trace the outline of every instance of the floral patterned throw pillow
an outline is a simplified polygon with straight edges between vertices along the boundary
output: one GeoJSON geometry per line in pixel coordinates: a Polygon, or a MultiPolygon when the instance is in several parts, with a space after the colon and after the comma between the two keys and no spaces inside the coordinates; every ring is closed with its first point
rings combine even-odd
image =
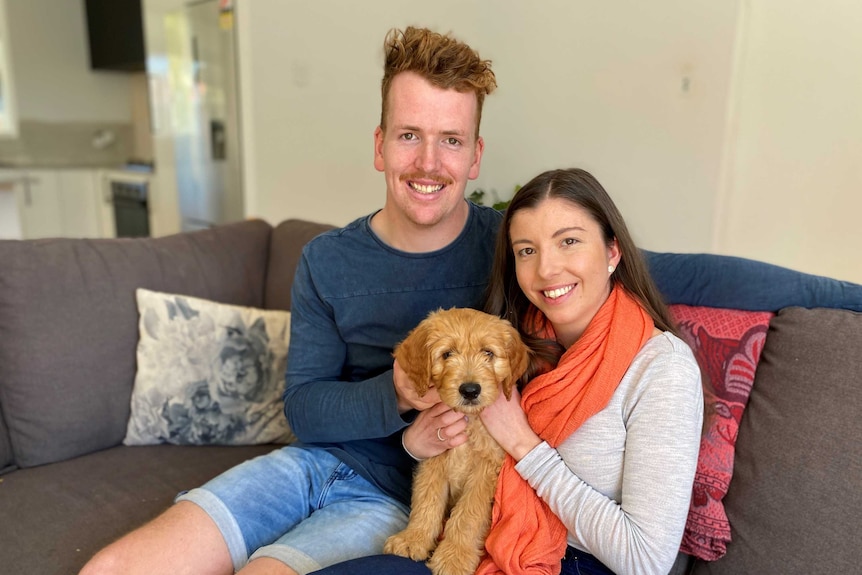
{"type": "Polygon", "coordinates": [[[732,535],[723,502],[733,474],[735,446],[739,424],[754,382],[755,371],[765,342],[769,323],[774,314],[770,312],[755,312],[698,306],[672,305],[669,310],[678,325],[681,337],[692,349],[701,369],[705,404],[704,427],[690,507],[681,547],[681,551],[707,561],[713,561],[724,555],[732,535]]]}
{"type": "Polygon", "coordinates": [[[289,335],[290,312],[266,310],[228,305],[191,297],[138,289],[136,293],[139,316],[139,339],[137,351],[137,371],[131,401],[131,413],[124,442],[127,446],[163,443],[203,445],[207,444],[242,445],[269,443],[288,443],[295,439],[283,413],[282,395],[289,335]]]}

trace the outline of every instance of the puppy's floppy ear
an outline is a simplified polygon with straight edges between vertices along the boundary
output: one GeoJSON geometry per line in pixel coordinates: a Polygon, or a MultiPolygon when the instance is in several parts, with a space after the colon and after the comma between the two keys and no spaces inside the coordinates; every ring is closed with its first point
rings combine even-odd
{"type": "Polygon", "coordinates": [[[428,321],[424,321],[413,329],[403,341],[396,346],[393,355],[401,367],[406,372],[419,396],[423,396],[428,390],[431,376],[432,360],[428,345],[428,338],[431,332],[431,328],[428,321]]]}
{"type": "Polygon", "coordinates": [[[507,400],[511,398],[512,391],[518,380],[526,371],[529,366],[531,351],[522,341],[516,329],[507,322],[507,327],[506,348],[507,358],[509,365],[509,376],[504,381],[502,387],[507,400]]]}

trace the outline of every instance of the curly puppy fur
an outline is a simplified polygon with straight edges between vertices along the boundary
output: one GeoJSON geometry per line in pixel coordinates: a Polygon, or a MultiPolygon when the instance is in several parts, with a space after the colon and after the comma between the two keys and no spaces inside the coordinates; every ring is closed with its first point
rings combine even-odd
{"type": "Polygon", "coordinates": [[[411,514],[406,529],[386,540],[384,552],[426,561],[434,575],[469,575],[474,573],[484,552],[484,541],[490,525],[492,505],[499,472],[505,453],[487,432],[479,417],[481,411],[496,400],[501,390],[509,399],[516,383],[526,370],[530,360],[530,353],[511,324],[503,319],[473,309],[456,308],[433,312],[412,331],[396,348],[394,356],[409,376],[419,394],[424,395],[431,385],[436,388],[443,402],[467,417],[469,441],[420,463],[414,476],[411,514]],[[445,522],[445,537],[437,543],[445,522]]]}

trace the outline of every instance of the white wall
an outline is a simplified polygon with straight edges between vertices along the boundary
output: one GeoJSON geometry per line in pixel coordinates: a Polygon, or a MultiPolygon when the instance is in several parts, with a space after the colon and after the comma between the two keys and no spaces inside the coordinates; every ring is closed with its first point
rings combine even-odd
{"type": "Polygon", "coordinates": [[[109,72],[95,72],[90,69],[84,0],[6,0],[6,13],[11,65],[14,72],[16,101],[19,120],[34,120],[42,122],[112,122],[129,123],[131,119],[130,102],[131,86],[128,74],[109,72]]]}
{"type": "Polygon", "coordinates": [[[729,87],[736,2],[663,2],[562,2],[531,4],[547,9],[531,14],[523,2],[504,2],[505,9],[486,24],[483,38],[492,48],[501,80],[500,98],[488,98],[488,112],[494,115],[484,134],[495,150],[484,166],[491,187],[504,188],[514,182],[523,183],[541,170],[578,165],[594,173],[608,190],[626,217],[637,240],[645,247],[661,250],[707,251],[710,246],[712,195],[719,174],[721,145],[724,135],[723,109],[729,87]]]}
{"type": "Polygon", "coordinates": [[[862,128],[862,4],[854,0],[835,0],[825,3],[812,3],[801,0],[751,0],[745,3],[738,88],[735,92],[731,155],[720,205],[715,251],[761,259],[814,273],[862,283],[862,128]]]}
{"type": "Polygon", "coordinates": [[[276,222],[289,216],[343,224],[380,206],[384,197],[383,181],[372,165],[372,133],[379,120],[382,38],[390,27],[417,24],[455,33],[493,61],[501,88],[487,99],[482,129],[487,144],[481,175],[474,185],[509,198],[512,187],[544,169],[576,165],[594,172],[619,204],[640,244],[650,249],[687,252],[708,251],[753,257],[805,271],[861,282],[862,226],[854,225],[860,206],[860,147],[862,143],[861,4],[852,0],[834,0],[814,5],[798,0],[734,0],[721,2],[548,0],[530,4],[517,0],[441,0],[434,3],[400,0],[258,0],[237,3],[238,13],[247,214],[276,222]]]}

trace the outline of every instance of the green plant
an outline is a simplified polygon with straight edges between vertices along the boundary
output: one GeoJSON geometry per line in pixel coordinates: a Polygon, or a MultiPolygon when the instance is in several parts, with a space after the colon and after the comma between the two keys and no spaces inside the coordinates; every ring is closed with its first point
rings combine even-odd
{"type": "MultiPolygon", "coordinates": [[[[484,205],[484,198],[486,194],[485,189],[477,188],[467,196],[469,200],[478,205],[484,205]]],[[[495,190],[492,189],[490,193],[493,197],[495,201],[490,206],[499,211],[505,210],[508,206],[511,200],[512,199],[504,200],[500,200],[495,190]]],[[[521,188],[520,184],[514,186],[513,196],[521,188]]]]}
{"type": "Polygon", "coordinates": [[[480,188],[478,188],[472,192],[467,196],[468,200],[478,205],[483,205],[483,199],[485,195],[485,191],[480,188]]]}

